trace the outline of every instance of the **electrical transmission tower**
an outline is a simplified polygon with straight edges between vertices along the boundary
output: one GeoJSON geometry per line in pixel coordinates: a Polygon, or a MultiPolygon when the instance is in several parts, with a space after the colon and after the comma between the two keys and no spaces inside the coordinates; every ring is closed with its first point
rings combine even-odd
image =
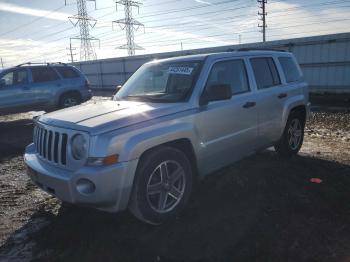
{"type": "Polygon", "coordinates": [[[262,11],[263,12],[258,12],[259,17],[260,15],[260,20],[262,21],[262,25],[259,24],[258,27],[263,29],[261,31],[263,34],[263,42],[266,42],[266,26],[267,28],[266,21],[266,17],[267,13],[266,12],[266,8],[267,0],[257,0],[258,4],[259,2],[259,7],[262,11]]]}
{"type": "Polygon", "coordinates": [[[98,41],[100,40],[90,35],[90,27],[92,28],[97,24],[97,20],[93,18],[88,15],[86,5],[86,1],[91,1],[95,2],[95,10],[96,8],[96,0],[76,0],[78,12],[78,14],[68,18],[75,27],[78,25],[80,30],[80,36],[70,38],[70,47],[71,45],[71,41],[75,39],[80,41],[80,61],[95,60],[96,58],[96,54],[92,45],[91,41],[98,41]]]}
{"type": "Polygon", "coordinates": [[[134,40],[134,31],[137,31],[140,27],[144,26],[143,24],[132,18],[132,8],[135,7],[139,8],[140,4],[139,2],[131,0],[119,0],[117,1],[116,2],[116,9],[118,4],[120,4],[124,6],[125,17],[124,19],[120,19],[112,22],[112,28],[114,23],[119,24],[122,29],[126,31],[126,36],[127,42],[126,44],[119,47],[117,48],[122,49],[127,49],[129,57],[135,55],[135,50],[142,50],[143,48],[135,43],[134,40]]]}

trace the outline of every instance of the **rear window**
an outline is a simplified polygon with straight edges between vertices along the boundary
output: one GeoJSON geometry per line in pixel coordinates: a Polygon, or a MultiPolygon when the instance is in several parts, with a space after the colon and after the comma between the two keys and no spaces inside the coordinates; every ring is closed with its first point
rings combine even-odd
{"type": "Polygon", "coordinates": [[[41,82],[54,81],[59,79],[58,75],[57,74],[52,68],[48,67],[35,67],[31,68],[33,80],[33,82],[39,83],[41,82]]]}
{"type": "Polygon", "coordinates": [[[60,66],[62,67],[55,67],[55,68],[63,78],[67,79],[72,78],[78,78],[80,77],[78,73],[73,69],[68,67],[64,67],[60,66]]]}
{"type": "Polygon", "coordinates": [[[252,65],[256,81],[257,87],[258,89],[262,89],[280,85],[281,83],[276,66],[272,58],[268,57],[270,58],[255,58],[251,59],[251,65],[252,65]]]}
{"type": "Polygon", "coordinates": [[[301,75],[299,71],[297,66],[294,61],[291,57],[278,57],[279,61],[283,70],[284,74],[286,78],[287,83],[294,82],[300,80],[302,76],[301,75]]]}

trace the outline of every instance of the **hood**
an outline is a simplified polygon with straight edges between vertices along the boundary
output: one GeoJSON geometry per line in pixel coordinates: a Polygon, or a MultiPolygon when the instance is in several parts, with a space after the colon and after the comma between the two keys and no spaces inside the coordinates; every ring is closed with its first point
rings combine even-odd
{"type": "Polygon", "coordinates": [[[43,123],[48,125],[84,131],[94,134],[107,132],[142,122],[168,115],[187,110],[189,108],[187,103],[150,103],[130,101],[113,101],[101,101],[69,108],[42,115],[38,120],[43,123]]]}

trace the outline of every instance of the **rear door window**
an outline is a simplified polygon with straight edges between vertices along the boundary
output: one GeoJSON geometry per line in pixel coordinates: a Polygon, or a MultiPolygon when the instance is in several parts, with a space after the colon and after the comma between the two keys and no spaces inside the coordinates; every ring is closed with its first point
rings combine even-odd
{"type": "Polygon", "coordinates": [[[286,79],[287,83],[299,81],[301,78],[302,77],[299,71],[297,66],[294,61],[291,57],[279,57],[278,59],[280,63],[286,79]]]}
{"type": "Polygon", "coordinates": [[[259,89],[263,89],[279,85],[281,84],[280,78],[275,64],[272,58],[268,57],[269,58],[253,58],[250,60],[254,73],[256,81],[257,87],[259,89]]]}
{"type": "Polygon", "coordinates": [[[33,82],[38,83],[43,82],[54,81],[59,79],[59,77],[55,71],[51,68],[49,67],[33,67],[32,69],[31,67],[33,82]]]}
{"type": "Polygon", "coordinates": [[[247,92],[250,90],[249,87],[247,75],[245,65],[243,60],[231,60],[229,61],[224,61],[215,63],[212,68],[207,81],[206,88],[212,85],[226,84],[230,86],[232,91],[233,95],[247,92]]]}
{"type": "Polygon", "coordinates": [[[79,75],[74,69],[67,67],[59,66],[61,67],[55,67],[55,68],[62,77],[66,79],[74,78],[78,78],[80,77],[79,75]]]}

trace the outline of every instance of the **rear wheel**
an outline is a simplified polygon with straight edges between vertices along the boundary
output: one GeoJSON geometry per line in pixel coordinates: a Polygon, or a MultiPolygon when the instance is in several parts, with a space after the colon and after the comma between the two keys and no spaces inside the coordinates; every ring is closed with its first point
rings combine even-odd
{"type": "Polygon", "coordinates": [[[64,94],[60,99],[59,103],[59,107],[60,109],[65,108],[71,107],[80,104],[81,100],[80,96],[78,94],[74,93],[67,93],[69,94],[64,94]]]}
{"type": "Polygon", "coordinates": [[[148,153],[142,158],[136,174],[132,197],[131,198],[130,209],[133,214],[142,221],[155,225],[160,224],[166,220],[173,217],[180,212],[187,202],[191,193],[193,177],[190,163],[186,156],[179,150],[169,147],[161,147],[148,153]]]}
{"type": "Polygon", "coordinates": [[[283,134],[279,141],[275,146],[275,148],[278,154],[284,157],[290,157],[297,154],[302,146],[304,135],[305,118],[302,113],[298,112],[292,112],[289,117],[286,124],[283,134]]]}

